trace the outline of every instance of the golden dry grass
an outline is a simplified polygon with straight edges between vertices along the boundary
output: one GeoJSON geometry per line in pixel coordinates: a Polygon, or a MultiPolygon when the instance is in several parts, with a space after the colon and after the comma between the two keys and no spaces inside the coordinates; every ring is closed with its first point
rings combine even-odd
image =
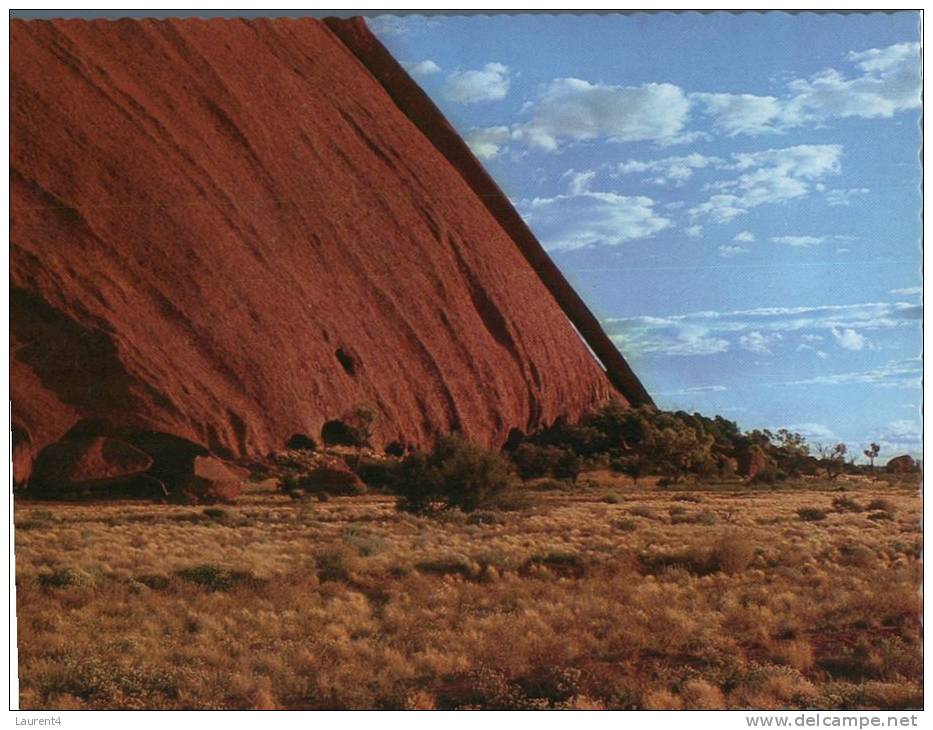
{"type": "Polygon", "coordinates": [[[834,509],[837,490],[753,492],[633,490],[616,483],[577,494],[536,492],[531,511],[423,518],[397,513],[392,498],[372,496],[299,504],[266,489],[247,494],[236,507],[217,509],[132,503],[62,504],[19,501],[15,506],[20,699],[22,708],[630,708],[915,708],[921,706],[920,501],[916,488],[862,483],[845,494],[862,505],[885,499],[886,510],[834,509]],[[797,513],[810,508],[826,512],[825,520],[807,521],[797,513]]]}

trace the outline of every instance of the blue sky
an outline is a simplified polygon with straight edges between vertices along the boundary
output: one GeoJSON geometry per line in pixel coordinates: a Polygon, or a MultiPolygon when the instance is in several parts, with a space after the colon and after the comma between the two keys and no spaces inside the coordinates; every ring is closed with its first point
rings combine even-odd
{"type": "Polygon", "coordinates": [[[371,28],[417,80],[472,147],[603,324],[661,407],[724,415],[746,428],[792,427],[814,443],[845,442],[860,452],[871,440],[881,442],[883,456],[920,452],[921,369],[920,72],[918,13],[886,15],[664,14],[621,16],[384,16],[369,20],[371,28]]]}

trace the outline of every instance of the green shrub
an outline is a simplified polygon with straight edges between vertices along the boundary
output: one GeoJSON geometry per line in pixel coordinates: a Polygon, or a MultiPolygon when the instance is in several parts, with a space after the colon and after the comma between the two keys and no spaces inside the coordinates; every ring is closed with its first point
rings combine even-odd
{"type": "Polygon", "coordinates": [[[572,451],[568,450],[564,450],[558,458],[551,472],[555,478],[568,480],[575,483],[580,472],[582,464],[580,457],[572,451]]]}
{"type": "Polygon", "coordinates": [[[403,511],[426,514],[456,507],[466,513],[482,508],[495,507],[495,501],[514,483],[510,463],[498,453],[487,450],[456,435],[439,437],[431,452],[410,455],[401,464],[395,488],[399,498],[397,507],[403,511]]]}
{"type": "Polygon", "coordinates": [[[177,574],[180,578],[203,587],[210,591],[226,591],[239,584],[256,582],[256,578],[248,571],[238,571],[211,564],[203,564],[179,570],[177,574]]]}
{"type": "Polygon", "coordinates": [[[671,514],[671,524],[691,524],[709,526],[714,525],[719,521],[716,513],[708,509],[704,509],[693,513],[675,514],[671,514]]]}
{"type": "Polygon", "coordinates": [[[94,576],[83,570],[71,568],[62,568],[49,573],[42,573],[38,575],[39,584],[44,587],[49,588],[84,587],[90,587],[94,585],[95,581],[94,576]]]}
{"type": "Polygon", "coordinates": [[[540,446],[526,441],[520,445],[511,453],[510,457],[516,468],[517,473],[522,480],[527,480],[550,475],[562,451],[556,447],[548,446],[540,446]]]}
{"type": "Polygon", "coordinates": [[[368,487],[373,488],[393,489],[396,481],[400,465],[399,461],[395,459],[380,459],[364,458],[355,466],[354,471],[368,487]]]}
{"type": "Polygon", "coordinates": [[[797,513],[801,520],[808,521],[821,521],[826,519],[827,515],[825,511],[819,508],[805,507],[797,510],[797,513]]]}

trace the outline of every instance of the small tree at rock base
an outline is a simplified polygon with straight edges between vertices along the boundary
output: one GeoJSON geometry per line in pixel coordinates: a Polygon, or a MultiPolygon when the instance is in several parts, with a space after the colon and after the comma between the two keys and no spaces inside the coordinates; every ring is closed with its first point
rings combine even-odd
{"type": "Polygon", "coordinates": [[[498,453],[487,450],[457,435],[439,437],[430,453],[414,453],[402,461],[395,487],[399,498],[397,506],[402,511],[424,514],[455,508],[469,512],[492,505],[513,483],[512,465],[498,453]]]}

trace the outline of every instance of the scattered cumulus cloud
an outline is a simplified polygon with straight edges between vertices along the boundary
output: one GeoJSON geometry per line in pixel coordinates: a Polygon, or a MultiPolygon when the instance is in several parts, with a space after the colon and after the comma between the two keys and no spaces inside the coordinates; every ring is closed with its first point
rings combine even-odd
{"type": "Polygon", "coordinates": [[[715,131],[729,136],[772,134],[809,124],[820,124],[832,118],[856,117],[867,118],[890,118],[897,112],[920,108],[920,59],[918,43],[901,43],[890,46],[849,53],[846,59],[856,68],[848,75],[836,69],[825,69],[806,78],[793,79],[787,85],[787,93],[782,97],[724,93],[693,93],[688,96],[709,119],[715,131]]]}
{"type": "Polygon", "coordinates": [[[834,69],[826,69],[806,79],[796,79],[787,85],[793,96],[787,103],[784,114],[787,123],[794,125],[822,121],[833,117],[889,118],[900,111],[920,108],[920,43],[900,43],[884,48],[850,53],[847,58],[861,71],[860,75],[849,77],[834,69]]]}
{"type": "MultiPolygon", "coordinates": [[[[713,93],[701,90],[690,93],[671,83],[646,83],[639,86],[614,85],[575,78],[557,78],[544,85],[536,97],[522,107],[529,120],[511,126],[511,131],[529,147],[553,153],[567,143],[601,139],[616,142],[650,141],[663,146],[713,138],[707,131],[686,128],[692,116],[708,118],[712,132],[731,137],[780,133],[805,125],[820,125],[835,117],[888,118],[899,112],[920,109],[920,59],[918,43],[903,43],[851,53],[842,61],[851,65],[848,74],[832,68],[788,82],[784,95],[758,95],[743,93],[713,93]]],[[[488,63],[483,69],[453,72],[448,78],[443,91],[450,100],[467,103],[503,99],[509,91],[509,69],[500,63],[488,63]]],[[[680,185],[713,158],[695,154],[647,162],[632,159],[620,165],[618,174],[654,173],[648,180],[662,185],[680,185]]],[[[401,35],[421,26],[427,18],[379,16],[369,22],[378,35],[401,35]]],[[[785,200],[803,193],[799,181],[809,177],[799,170],[774,181],[774,191],[782,189],[785,200]]],[[[830,205],[847,205],[856,196],[867,194],[867,188],[828,190],[822,189],[830,205]]],[[[424,73],[437,73],[436,63],[425,61],[424,73]]],[[[756,178],[763,185],[769,176],[764,172],[756,178]]],[[[719,208],[727,209],[726,201],[719,201],[719,208]]]]}
{"type": "Polygon", "coordinates": [[[870,346],[870,343],[866,337],[855,330],[851,328],[842,329],[832,328],[831,332],[837,344],[844,349],[854,351],[858,351],[870,346]]]}
{"type": "Polygon", "coordinates": [[[913,287],[894,289],[889,291],[889,294],[897,296],[910,296],[921,295],[923,291],[922,287],[918,286],[913,287]]]}
{"type": "Polygon", "coordinates": [[[588,191],[597,173],[591,170],[578,172],[573,169],[569,169],[561,177],[569,178],[569,192],[571,196],[578,196],[588,191]]]}
{"type": "Polygon", "coordinates": [[[409,74],[415,77],[423,77],[436,74],[441,72],[441,68],[437,63],[429,59],[420,62],[403,64],[409,74]]]}
{"type": "Polygon", "coordinates": [[[696,327],[685,327],[669,331],[632,331],[622,334],[615,334],[610,337],[625,353],[640,354],[653,354],[678,357],[711,355],[726,352],[730,347],[730,342],[724,338],[711,336],[708,328],[696,327]]]}
{"type": "Polygon", "coordinates": [[[503,152],[511,137],[510,129],[504,125],[496,127],[475,128],[466,133],[465,140],[476,156],[482,159],[491,159],[503,152]]]}
{"type": "Polygon", "coordinates": [[[802,341],[810,346],[830,338],[838,344],[840,339],[851,348],[863,339],[862,348],[871,349],[868,332],[916,326],[922,310],[919,306],[898,302],[872,302],[852,305],[829,305],[818,307],[775,307],[728,311],[701,311],[665,317],[648,316],[608,319],[603,322],[605,330],[622,345],[626,354],[658,354],[697,355],[724,352],[734,346],[756,353],[774,352],[779,347],[798,347],[802,341]],[[789,339],[792,334],[799,337],[797,341],[789,339]]]}
{"type": "Polygon", "coordinates": [[[729,136],[735,136],[741,134],[757,134],[777,131],[774,123],[781,115],[781,103],[775,97],[746,94],[711,93],[694,93],[689,96],[712,118],[714,129],[729,136]]]}
{"type": "Polygon", "coordinates": [[[903,388],[920,388],[922,373],[922,364],[919,358],[890,361],[884,365],[867,369],[820,375],[799,380],[774,383],[770,385],[783,386],[840,385],[865,384],[880,387],[903,388]]]}
{"type": "Polygon", "coordinates": [[[399,37],[418,34],[439,24],[437,20],[428,16],[410,15],[401,16],[385,15],[378,15],[373,17],[366,18],[365,21],[370,30],[378,37],[399,37]]]}
{"type": "Polygon", "coordinates": [[[772,346],[784,338],[780,333],[763,334],[761,331],[753,331],[739,337],[739,344],[741,348],[753,353],[760,354],[772,355],[772,346]]]}
{"type": "Polygon", "coordinates": [[[703,232],[703,227],[700,225],[692,225],[684,229],[685,235],[690,238],[695,239],[701,237],[703,232]]]}
{"type": "Polygon", "coordinates": [[[669,391],[662,391],[654,393],[657,396],[681,396],[708,393],[716,393],[725,392],[729,390],[727,386],[719,384],[707,385],[690,387],[669,391]]]}
{"type": "Polygon", "coordinates": [[[813,346],[808,344],[800,344],[796,349],[797,352],[811,352],[818,358],[822,360],[828,359],[829,357],[828,353],[813,346]]]}
{"type": "Polygon", "coordinates": [[[782,236],[771,237],[771,241],[778,244],[794,247],[808,247],[820,245],[828,239],[824,236],[819,237],[807,235],[786,235],[782,236]]]}
{"type": "Polygon", "coordinates": [[[689,102],[681,88],[667,83],[651,83],[636,87],[601,84],[574,78],[560,78],[549,82],[537,99],[526,104],[525,111],[531,119],[519,127],[521,138],[531,147],[546,151],[554,151],[565,141],[576,142],[603,138],[613,142],[658,141],[670,140],[681,134],[688,117],[689,102]]]}
{"type": "Polygon", "coordinates": [[[756,238],[754,234],[749,231],[745,230],[737,234],[733,239],[733,241],[741,243],[748,243],[755,242],[756,238]]]}
{"type": "Polygon", "coordinates": [[[718,248],[718,255],[724,258],[728,258],[751,252],[750,249],[742,246],[734,245],[720,245],[718,248]]]}
{"type": "Polygon", "coordinates": [[[852,201],[856,198],[870,193],[870,189],[862,187],[857,188],[843,189],[830,189],[825,192],[825,198],[828,205],[833,206],[846,206],[851,205],[852,201]]]}
{"type": "Polygon", "coordinates": [[[625,196],[610,192],[596,192],[578,188],[575,193],[571,182],[571,193],[550,198],[537,198],[521,207],[523,215],[529,222],[547,233],[541,240],[548,250],[575,249],[596,245],[617,245],[636,239],[648,238],[672,225],[670,220],[657,213],[654,200],[645,196],[625,196]]]}
{"type": "Polygon", "coordinates": [[[500,63],[488,63],[480,70],[471,70],[457,71],[448,75],[442,91],[446,98],[453,101],[463,103],[474,103],[504,99],[509,91],[510,83],[508,67],[500,63]]]}
{"type": "Polygon", "coordinates": [[[732,162],[722,168],[741,172],[737,177],[712,183],[708,187],[715,192],[708,200],[689,209],[688,213],[693,217],[707,217],[713,222],[726,223],[761,205],[780,203],[805,196],[811,192],[812,183],[826,176],[840,174],[843,146],[836,144],[822,145],[800,145],[784,148],[774,148],[756,152],[732,154],[732,162]]]}
{"type": "Polygon", "coordinates": [[[815,441],[835,439],[836,435],[829,427],[824,424],[810,422],[808,423],[803,423],[786,425],[778,428],[783,428],[793,433],[798,433],[803,436],[808,440],[815,441]]]}
{"type": "Polygon", "coordinates": [[[659,185],[668,185],[681,186],[692,177],[695,170],[722,164],[722,158],[695,153],[683,156],[673,156],[655,160],[630,160],[616,165],[614,170],[611,174],[615,177],[638,173],[650,173],[645,181],[659,185]]]}

